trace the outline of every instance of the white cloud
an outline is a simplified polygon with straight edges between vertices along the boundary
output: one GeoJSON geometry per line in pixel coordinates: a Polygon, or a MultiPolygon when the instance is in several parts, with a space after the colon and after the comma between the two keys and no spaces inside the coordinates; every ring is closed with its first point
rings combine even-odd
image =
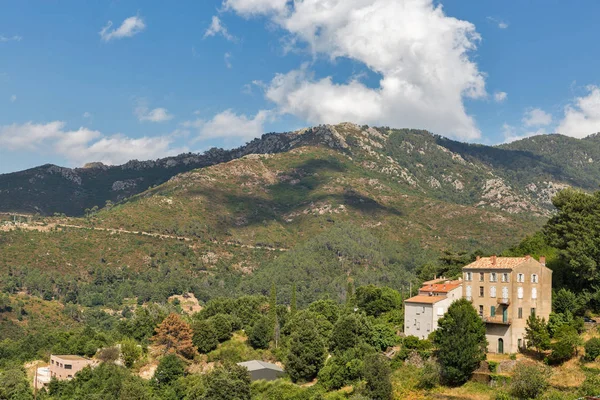
{"type": "Polygon", "coordinates": [[[187,151],[187,148],[172,148],[172,136],[130,138],[120,134],[109,136],[104,135],[100,132],[81,127],[77,130],[69,130],[65,129],[66,124],[61,121],[55,121],[44,124],[28,123],[0,126],[0,147],[15,151],[30,151],[40,153],[52,152],[65,157],[75,165],[81,165],[87,162],[98,161],[108,164],[118,164],[126,162],[132,159],[150,159],[178,154],[187,151]]]}
{"type": "Polygon", "coordinates": [[[224,61],[227,68],[230,69],[233,67],[231,62],[232,54],[228,52],[227,51],[224,55],[224,61]]]}
{"type": "Polygon", "coordinates": [[[11,94],[10,100],[11,102],[15,102],[17,100],[17,96],[13,94],[12,96],[11,94]]]}
{"type": "Polygon", "coordinates": [[[131,37],[143,31],[146,27],[144,20],[138,16],[133,16],[124,20],[122,24],[118,28],[110,30],[113,24],[112,21],[108,21],[107,25],[103,27],[99,33],[103,41],[109,41],[115,39],[119,39],[127,37],[131,37]]]}
{"type": "Polygon", "coordinates": [[[0,42],[20,41],[22,40],[22,37],[17,35],[9,36],[0,35],[0,42]]]}
{"type": "Polygon", "coordinates": [[[260,136],[264,133],[264,124],[271,116],[271,112],[267,110],[260,110],[255,116],[251,117],[241,114],[236,114],[230,109],[222,112],[216,115],[210,120],[198,119],[181,123],[186,128],[195,128],[198,132],[197,140],[202,140],[218,138],[237,138],[247,140],[260,136]]]}
{"type": "Polygon", "coordinates": [[[550,125],[552,122],[552,115],[546,112],[539,108],[534,108],[526,111],[522,120],[523,124],[527,127],[544,126],[550,125]]]}
{"type": "Polygon", "coordinates": [[[266,90],[266,96],[277,105],[280,112],[292,114],[312,123],[337,123],[343,121],[370,124],[398,126],[416,126],[463,139],[474,139],[480,137],[480,132],[471,116],[466,113],[463,98],[482,98],[486,96],[484,76],[469,56],[480,39],[472,23],[445,16],[441,6],[435,6],[431,0],[297,0],[291,5],[285,0],[224,0],[224,9],[232,10],[243,16],[264,15],[291,34],[293,43],[306,43],[315,56],[323,55],[332,59],[345,58],[360,62],[382,77],[377,88],[372,88],[355,79],[342,83],[336,82],[330,77],[315,77],[307,66],[276,75],[266,90]]]}
{"type": "Polygon", "coordinates": [[[572,104],[565,106],[564,117],[560,122],[556,131],[562,134],[579,138],[582,138],[591,134],[600,132],[600,87],[596,86],[588,86],[587,89],[588,92],[586,96],[578,97],[574,100],[572,104]]]}
{"type": "Polygon", "coordinates": [[[507,98],[507,93],[505,92],[499,91],[501,92],[495,92],[494,95],[494,100],[498,103],[500,103],[504,102],[507,98]]]}
{"type": "Polygon", "coordinates": [[[503,29],[507,29],[509,26],[509,24],[501,20],[491,17],[487,17],[488,20],[493,23],[497,25],[498,28],[503,29]]]}
{"type": "Polygon", "coordinates": [[[207,30],[205,31],[204,38],[215,36],[218,34],[220,34],[225,38],[230,41],[234,42],[237,40],[235,36],[231,35],[223,24],[218,16],[213,16],[211,24],[207,30]]]}
{"type": "Polygon", "coordinates": [[[164,122],[172,119],[173,115],[169,113],[167,109],[163,108],[155,108],[151,110],[146,106],[142,103],[135,108],[134,113],[138,118],[140,122],[164,122]]]}
{"type": "Polygon", "coordinates": [[[82,117],[85,118],[91,118],[92,116],[92,114],[91,113],[86,111],[86,112],[83,113],[82,117]]]}

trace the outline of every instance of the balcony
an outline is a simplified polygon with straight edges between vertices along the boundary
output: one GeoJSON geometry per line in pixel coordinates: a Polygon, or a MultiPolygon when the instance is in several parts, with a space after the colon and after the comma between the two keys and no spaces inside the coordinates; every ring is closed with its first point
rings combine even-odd
{"type": "Polygon", "coordinates": [[[506,305],[506,306],[510,305],[510,299],[506,298],[498,298],[497,300],[497,304],[506,305]]]}
{"type": "Polygon", "coordinates": [[[512,323],[511,319],[500,316],[501,317],[483,317],[484,322],[490,324],[510,325],[512,323]]]}

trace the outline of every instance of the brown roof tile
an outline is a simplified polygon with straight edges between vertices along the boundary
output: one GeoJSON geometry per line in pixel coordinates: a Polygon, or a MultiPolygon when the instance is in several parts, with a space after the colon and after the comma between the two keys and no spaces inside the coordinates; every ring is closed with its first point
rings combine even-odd
{"type": "Polygon", "coordinates": [[[420,289],[420,291],[429,292],[443,293],[447,293],[452,290],[458,287],[462,284],[462,280],[456,280],[454,281],[448,281],[447,283],[443,282],[434,284],[428,284],[424,283],[424,284],[420,289]]]}
{"type": "Polygon", "coordinates": [[[418,295],[416,296],[415,296],[405,300],[405,302],[412,303],[434,304],[435,303],[443,300],[447,298],[444,296],[434,296],[418,295]]]}
{"type": "Polygon", "coordinates": [[[516,267],[522,263],[532,258],[530,257],[483,257],[474,262],[463,267],[463,269],[512,269],[516,267]],[[491,261],[495,258],[495,262],[491,261]]]}

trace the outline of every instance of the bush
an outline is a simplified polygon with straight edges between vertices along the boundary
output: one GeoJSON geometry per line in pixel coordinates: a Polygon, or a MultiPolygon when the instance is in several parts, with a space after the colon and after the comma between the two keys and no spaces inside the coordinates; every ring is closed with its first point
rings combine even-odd
{"type": "Polygon", "coordinates": [[[365,390],[369,399],[378,400],[387,400],[392,398],[391,370],[388,361],[385,357],[379,354],[371,354],[364,359],[363,375],[366,382],[365,390]]]}
{"type": "Polygon", "coordinates": [[[586,378],[581,386],[579,391],[582,396],[592,396],[600,394],[600,375],[594,373],[586,374],[586,378]]]}
{"type": "Polygon", "coordinates": [[[520,363],[516,366],[510,386],[510,393],[519,399],[530,399],[539,397],[548,387],[548,380],[550,373],[549,368],[530,363],[520,363]]]}
{"type": "Polygon", "coordinates": [[[441,370],[439,364],[432,360],[427,361],[424,366],[421,370],[418,379],[417,387],[423,389],[431,389],[439,385],[440,383],[441,370]]]}
{"type": "Polygon", "coordinates": [[[495,373],[497,372],[497,368],[499,364],[498,362],[492,361],[488,361],[488,365],[490,372],[495,373]]]}
{"type": "Polygon", "coordinates": [[[116,347],[107,347],[99,350],[97,354],[97,358],[101,361],[104,362],[113,363],[118,360],[120,355],[120,352],[119,348],[115,346],[116,347]]]}
{"type": "Polygon", "coordinates": [[[557,341],[551,345],[552,352],[548,358],[549,363],[554,364],[559,364],[569,360],[576,354],[577,348],[581,343],[581,339],[575,328],[569,325],[562,325],[557,332],[555,336],[557,341]]]}
{"type": "Polygon", "coordinates": [[[599,355],[600,357],[600,338],[592,338],[586,342],[585,345],[585,357],[584,357],[586,361],[594,361],[599,355]]]}
{"type": "Polygon", "coordinates": [[[161,386],[167,385],[176,380],[183,375],[185,370],[185,366],[183,361],[179,359],[179,357],[174,354],[169,354],[161,359],[157,368],[154,374],[153,379],[156,385],[161,386]]]}
{"type": "Polygon", "coordinates": [[[127,339],[123,340],[121,344],[121,352],[124,363],[126,367],[131,368],[134,364],[141,356],[142,350],[135,340],[127,338],[127,339]]]}
{"type": "Polygon", "coordinates": [[[263,317],[257,321],[249,332],[248,341],[251,346],[256,349],[267,349],[271,340],[273,337],[273,332],[271,319],[267,317],[263,317]]]}
{"type": "Polygon", "coordinates": [[[231,318],[227,315],[219,313],[209,319],[210,322],[213,326],[217,335],[218,342],[222,342],[230,339],[232,335],[232,323],[231,318]]]}
{"type": "Polygon", "coordinates": [[[193,345],[197,348],[200,353],[207,353],[217,348],[218,344],[217,332],[215,330],[212,324],[210,321],[204,320],[195,321],[192,325],[193,335],[192,339],[193,345]]]}

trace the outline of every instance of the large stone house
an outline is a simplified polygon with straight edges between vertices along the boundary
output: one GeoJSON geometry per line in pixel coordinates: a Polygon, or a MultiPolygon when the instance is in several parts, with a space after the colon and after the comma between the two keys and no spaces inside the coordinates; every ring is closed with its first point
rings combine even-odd
{"type": "Polygon", "coordinates": [[[408,336],[410,335],[419,337],[421,339],[426,339],[430,333],[437,329],[437,322],[446,312],[451,303],[463,297],[462,279],[452,281],[441,278],[428,281],[423,283],[419,291],[418,295],[405,300],[404,333],[408,336]]]}
{"type": "Polygon", "coordinates": [[[463,268],[464,292],[464,297],[472,303],[474,307],[486,324],[486,335],[488,342],[488,352],[495,353],[516,353],[521,347],[525,346],[525,330],[528,317],[533,314],[548,320],[551,311],[552,297],[552,271],[545,266],[545,258],[541,256],[539,262],[530,256],[520,257],[499,257],[494,256],[480,258],[463,268]]]}

